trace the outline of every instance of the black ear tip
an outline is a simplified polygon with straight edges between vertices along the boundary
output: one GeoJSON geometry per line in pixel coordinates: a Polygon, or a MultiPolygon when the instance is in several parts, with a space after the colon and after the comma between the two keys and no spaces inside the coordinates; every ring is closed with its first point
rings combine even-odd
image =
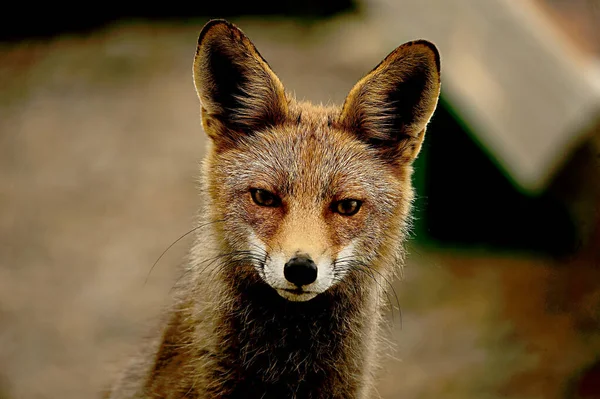
{"type": "Polygon", "coordinates": [[[438,72],[441,68],[441,61],[440,53],[436,45],[430,41],[423,39],[416,40],[406,43],[407,46],[425,47],[431,52],[435,61],[438,72]]]}
{"type": "Polygon", "coordinates": [[[212,19],[205,24],[202,29],[199,35],[198,40],[198,47],[202,42],[207,34],[215,29],[221,28],[228,31],[233,30],[239,30],[235,25],[231,23],[224,19],[212,19]]]}

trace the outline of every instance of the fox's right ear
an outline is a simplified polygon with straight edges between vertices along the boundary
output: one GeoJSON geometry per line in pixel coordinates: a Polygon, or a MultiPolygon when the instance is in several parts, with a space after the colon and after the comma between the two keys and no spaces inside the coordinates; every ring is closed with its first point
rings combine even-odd
{"type": "Polygon", "coordinates": [[[252,43],[240,29],[225,20],[212,20],[205,25],[200,34],[193,67],[194,83],[202,106],[202,122],[205,132],[215,141],[223,144],[235,142],[239,137],[265,127],[282,123],[287,112],[287,102],[282,84],[252,43]]]}

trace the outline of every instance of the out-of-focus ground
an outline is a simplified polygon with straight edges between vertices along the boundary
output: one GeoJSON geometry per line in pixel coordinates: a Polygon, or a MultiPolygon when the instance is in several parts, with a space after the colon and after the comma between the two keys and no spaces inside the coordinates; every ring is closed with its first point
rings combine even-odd
{"type": "MultiPolygon", "coordinates": [[[[194,215],[200,203],[196,185],[205,139],[199,123],[199,108],[191,77],[191,65],[201,21],[187,26],[151,25],[114,26],[91,35],[0,47],[0,398],[92,398],[114,378],[148,329],[147,325],[169,302],[169,293],[190,242],[183,240],[162,259],[144,283],[153,263],[167,245],[193,227],[194,215]]],[[[598,251],[590,250],[581,257],[559,262],[538,257],[484,253],[431,252],[412,246],[403,282],[394,283],[402,309],[402,326],[397,312],[391,322],[390,339],[398,348],[384,364],[379,392],[383,398],[512,398],[569,398],[569,385],[579,372],[600,354],[600,280],[598,251]]],[[[370,47],[369,36],[342,38],[353,34],[326,27],[249,20],[238,21],[289,89],[302,99],[339,102],[367,69],[355,62],[358,50],[375,64],[391,50],[370,47]]]]}

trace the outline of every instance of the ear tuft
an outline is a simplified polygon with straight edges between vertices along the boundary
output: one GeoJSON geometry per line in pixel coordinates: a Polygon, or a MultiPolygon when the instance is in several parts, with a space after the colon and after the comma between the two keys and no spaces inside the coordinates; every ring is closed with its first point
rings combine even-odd
{"type": "Polygon", "coordinates": [[[193,70],[196,89],[202,106],[202,119],[207,134],[214,139],[224,136],[234,140],[241,134],[250,134],[254,131],[268,126],[282,123],[287,113],[287,103],[283,86],[266,62],[243,32],[234,25],[224,20],[211,20],[204,27],[199,36],[193,70]]]}
{"type": "Polygon", "coordinates": [[[435,45],[425,40],[419,40],[403,44],[390,53],[380,64],[356,84],[347,97],[340,117],[341,125],[352,131],[360,138],[382,151],[385,156],[407,164],[413,161],[420,149],[426,127],[437,105],[440,89],[440,55],[435,45]]]}

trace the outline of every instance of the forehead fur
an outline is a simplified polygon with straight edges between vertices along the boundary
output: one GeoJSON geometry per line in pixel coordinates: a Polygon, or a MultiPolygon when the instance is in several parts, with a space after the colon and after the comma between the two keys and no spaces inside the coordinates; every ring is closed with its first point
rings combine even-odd
{"type": "Polygon", "coordinates": [[[273,191],[282,196],[305,197],[314,201],[349,198],[364,199],[378,197],[380,201],[395,202],[402,193],[403,184],[411,176],[408,170],[391,165],[380,158],[377,151],[350,132],[339,126],[336,119],[340,112],[339,108],[316,106],[309,103],[297,103],[290,99],[290,111],[286,123],[259,131],[240,140],[237,145],[219,153],[213,153],[213,164],[220,178],[220,184],[235,186],[241,192],[252,186],[273,191]]]}

